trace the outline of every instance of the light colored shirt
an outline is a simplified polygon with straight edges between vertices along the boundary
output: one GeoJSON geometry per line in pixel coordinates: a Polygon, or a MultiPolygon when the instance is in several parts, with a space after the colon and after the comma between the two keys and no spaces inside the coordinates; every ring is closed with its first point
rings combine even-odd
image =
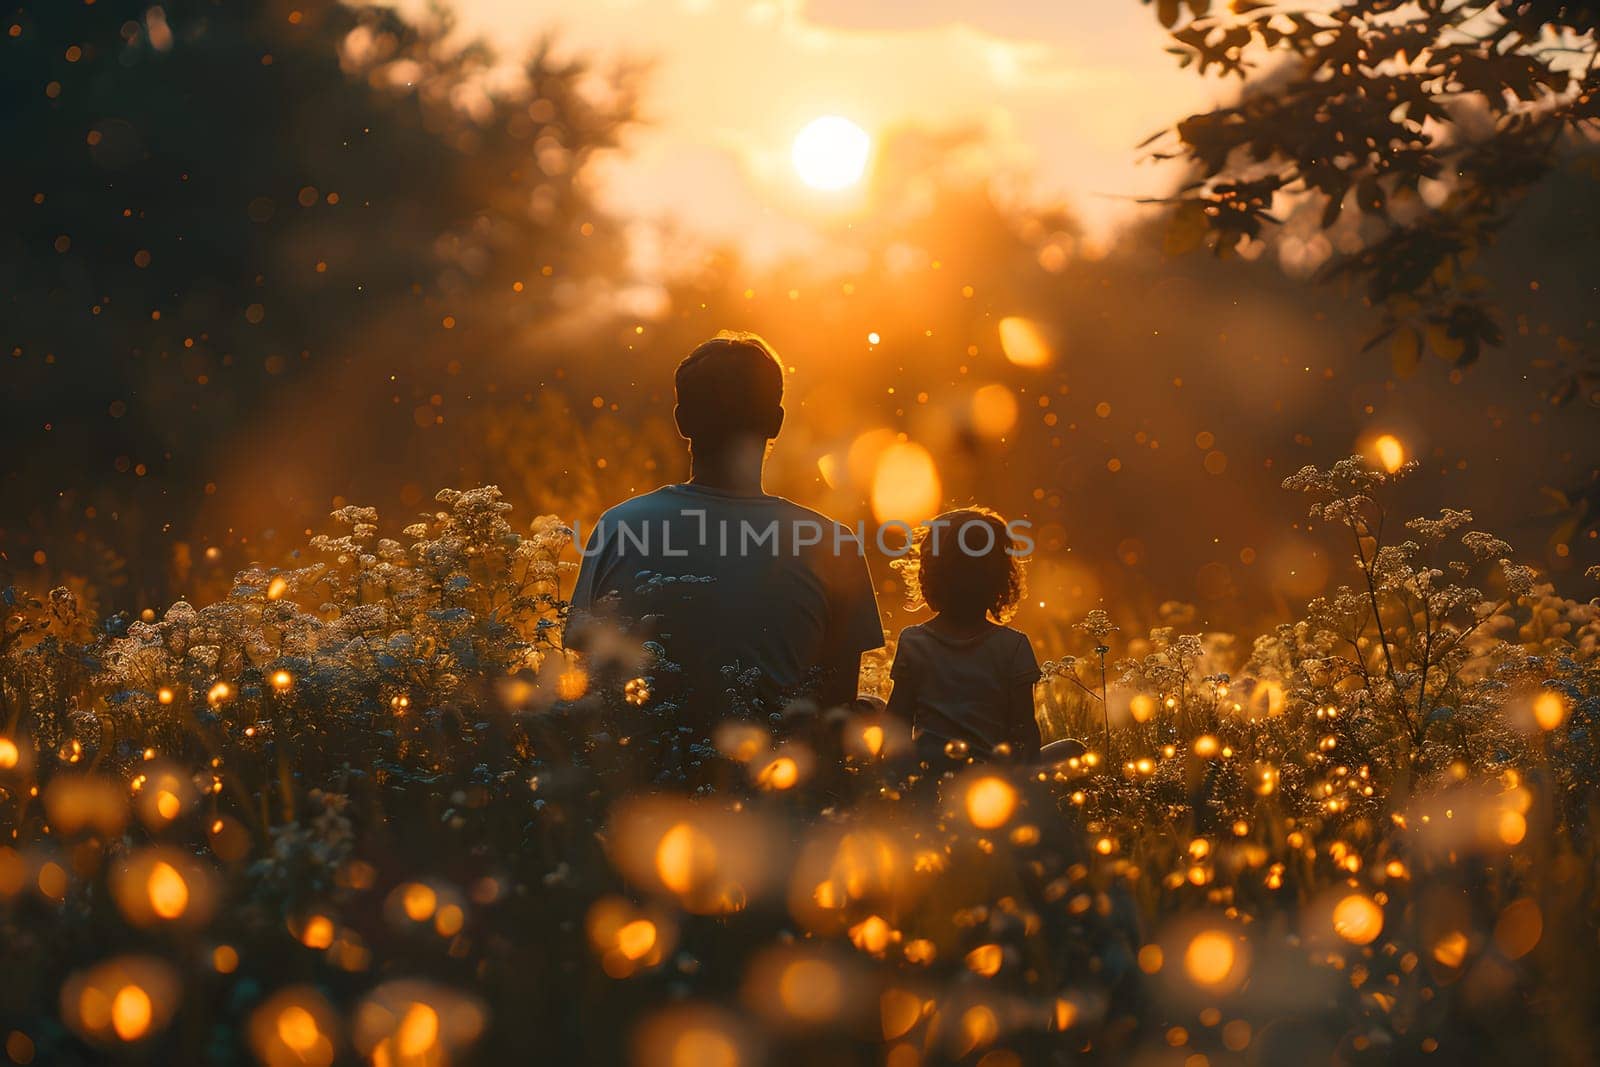
{"type": "MultiPolygon", "coordinates": [[[[884,645],[882,626],[862,546],[854,530],[784,498],[770,495],[746,496],[690,484],[675,484],[632,498],[606,511],[590,534],[571,601],[574,615],[592,611],[608,597],[622,616],[635,620],[655,615],[668,657],[683,668],[685,683],[696,692],[725,689],[722,668],[759,669],[765,690],[785,691],[810,682],[813,668],[858,669],[860,653],[884,645]]],[[[854,693],[853,672],[847,686],[854,693]]]]}
{"type": "Polygon", "coordinates": [[[1039,731],[1032,715],[1031,696],[1022,708],[1014,698],[1018,688],[1030,688],[1041,676],[1028,636],[1010,627],[988,624],[975,635],[955,638],[921,624],[907,627],[900,634],[891,673],[895,688],[890,708],[908,709],[915,734],[943,741],[965,741],[983,754],[1002,742],[1031,751],[1039,747],[1039,731]]]}

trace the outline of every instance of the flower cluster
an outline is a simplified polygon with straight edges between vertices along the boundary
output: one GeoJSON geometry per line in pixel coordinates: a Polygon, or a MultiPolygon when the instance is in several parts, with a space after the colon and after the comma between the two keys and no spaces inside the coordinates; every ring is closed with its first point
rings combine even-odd
{"type": "Polygon", "coordinates": [[[1288,479],[1352,551],[1350,582],[1256,639],[1195,631],[1193,610],[1168,603],[1156,628],[1132,637],[1098,609],[1076,626],[1081,654],[1047,662],[1036,709],[1049,745],[1040,762],[978,762],[954,744],[941,765],[917,763],[906,726],[885,716],[891,648],[863,662],[862,699],[843,709],[734,700],[735,717],[707,727],[671,700],[673,667],[647,636],[608,632],[580,658],[561,647],[570,534],[551,516],[518,530],[495,488],[439,493],[437,510],[391,537],[373,509],[343,507],[289,568],[251,567],[219,602],[96,625],[62,592],[40,601],[9,591],[0,665],[0,932],[8,947],[6,1051],[15,1062],[75,1062],[98,1057],[329,1065],[353,1056],[384,1064],[519,1060],[651,1064],[858,1061],[1004,1064],[1101,1060],[1202,1063],[1477,1058],[1486,1047],[1581,1061],[1600,1048],[1586,1005],[1600,991],[1590,962],[1597,851],[1588,823],[1600,782],[1600,610],[1557,595],[1459,510],[1400,525],[1388,520],[1390,477],[1344,464],[1288,479]]]}

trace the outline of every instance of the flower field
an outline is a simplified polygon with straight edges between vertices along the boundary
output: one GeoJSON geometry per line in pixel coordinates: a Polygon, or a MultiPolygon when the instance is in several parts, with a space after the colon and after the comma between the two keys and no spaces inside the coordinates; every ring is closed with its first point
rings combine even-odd
{"type": "Polygon", "coordinates": [[[1461,510],[1410,521],[1389,512],[1393,476],[1351,460],[1286,480],[1345,566],[1341,587],[1255,637],[1204,631],[1179,603],[1142,634],[1099,610],[1069,621],[1037,693],[1046,762],[910,764],[906,729],[883,715],[889,651],[863,664],[862,699],[849,709],[747,702],[738,720],[705,724],[674,702],[674,671],[655,644],[619,633],[581,660],[560,648],[571,536],[554,516],[516,522],[495,488],[440,492],[433,512],[403,530],[350,506],[283,566],[246,569],[220,601],[110,619],[84,618],[73,594],[7,591],[0,663],[0,845],[0,1040],[11,1063],[598,1063],[722,1067],[760,1063],[1009,1064],[1590,1063],[1600,1054],[1596,720],[1600,715],[1600,611],[1562,596],[1461,510]]]}

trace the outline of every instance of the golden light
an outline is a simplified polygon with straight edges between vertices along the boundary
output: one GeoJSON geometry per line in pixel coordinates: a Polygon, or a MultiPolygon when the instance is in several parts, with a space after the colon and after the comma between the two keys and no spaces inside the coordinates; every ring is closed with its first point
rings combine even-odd
{"type": "Polygon", "coordinates": [[[1403,443],[1394,434],[1382,434],[1374,439],[1370,447],[1370,457],[1389,473],[1396,473],[1406,462],[1406,453],[1403,443]]]}
{"type": "Polygon", "coordinates": [[[772,790],[781,791],[791,788],[798,782],[800,775],[799,767],[794,757],[785,755],[775,758],[762,769],[756,779],[761,787],[772,790]]]}
{"type": "Polygon", "coordinates": [[[356,1010],[352,1022],[353,1038],[359,1051],[376,1063],[407,1064],[454,1062],[481,1034],[488,1020],[486,1011],[477,997],[423,980],[393,980],[376,987],[356,1010]]]}
{"type": "Polygon", "coordinates": [[[657,943],[656,925],[647,919],[638,919],[624,925],[617,933],[618,949],[631,960],[637,960],[647,956],[657,943]]]}
{"type": "Polygon", "coordinates": [[[17,767],[21,759],[21,754],[19,748],[10,738],[0,737],[0,770],[9,770],[17,767]]]}
{"type": "Polygon", "coordinates": [[[1130,714],[1136,723],[1144,723],[1150,720],[1155,715],[1157,708],[1157,703],[1152,697],[1144,693],[1137,693],[1131,699],[1129,705],[1130,714]]]}
{"type": "Polygon", "coordinates": [[[632,1063],[637,1067],[739,1067],[749,1061],[742,1021],[729,1011],[700,1004],[683,1004],[667,1008],[647,1018],[635,1031],[632,1041],[632,1063]]]}
{"type": "Polygon", "coordinates": [[[1205,930],[1194,936],[1189,942],[1183,953],[1184,970],[1192,981],[1201,986],[1216,989],[1234,984],[1239,975],[1239,956],[1234,937],[1220,930],[1205,930]]]}
{"type": "Polygon", "coordinates": [[[970,822],[979,829],[995,829],[1005,824],[1014,813],[1018,799],[1015,789],[1005,779],[992,775],[986,775],[976,779],[968,786],[965,796],[965,811],[970,822]]]}
{"type": "Polygon", "coordinates": [[[279,692],[286,692],[293,686],[293,676],[289,671],[281,669],[276,671],[271,675],[270,680],[272,687],[279,692]]]}
{"type": "Polygon", "coordinates": [[[1376,939],[1382,931],[1384,920],[1382,909],[1371,899],[1363,894],[1350,894],[1338,901],[1333,910],[1332,919],[1334,931],[1347,942],[1357,945],[1367,945],[1376,939]]]}
{"type": "Polygon", "coordinates": [[[130,984],[119,989],[113,997],[111,1005],[111,1020],[114,1031],[121,1040],[129,1042],[139,1040],[149,1031],[153,1015],[153,1007],[149,995],[139,986],[130,984]]]}
{"type": "Polygon", "coordinates": [[[973,428],[980,436],[999,438],[1012,430],[1018,418],[1018,405],[1015,395],[1006,385],[992,382],[977,389],[971,399],[971,416],[973,428]]]}
{"type": "Polygon", "coordinates": [[[181,984],[169,964],[152,957],[118,957],[74,974],[61,986],[60,1011],[62,1019],[81,1036],[103,1043],[138,1042],[166,1027],[176,1007],[181,984]]]}
{"type": "Polygon", "coordinates": [[[957,1045],[963,1055],[975,1049],[992,1043],[1000,1034],[999,1020],[992,1009],[986,1005],[980,1004],[970,1008],[961,1015],[961,1029],[964,1045],[957,1045]]]}
{"type": "Polygon", "coordinates": [[[841,1009],[843,982],[839,973],[830,963],[822,959],[801,957],[785,966],[778,981],[779,998],[786,1012],[798,1020],[809,1023],[821,1023],[832,1019],[841,1009]]]}
{"type": "Polygon", "coordinates": [[[681,895],[688,895],[713,876],[717,863],[717,850],[710,838],[689,822],[680,822],[667,831],[662,837],[656,851],[656,871],[663,885],[672,892],[681,895]]]}
{"type": "Polygon", "coordinates": [[[249,1025],[250,1045],[264,1067],[328,1067],[334,1061],[338,1039],[339,1019],[324,997],[309,986],[295,986],[280,991],[264,1002],[252,1014],[249,1025]]]}
{"type": "Polygon", "coordinates": [[[193,798],[194,791],[191,781],[174,767],[161,762],[151,761],[146,764],[147,770],[133,781],[135,811],[143,823],[152,830],[160,829],[180,817],[193,798]]]}
{"type": "Polygon", "coordinates": [[[453,937],[458,934],[464,925],[465,917],[465,912],[461,906],[453,903],[440,907],[435,917],[434,924],[435,932],[442,937],[453,937]]]}
{"type": "Polygon", "coordinates": [[[742,1003],[769,1024],[782,1029],[807,1030],[818,1025],[844,1023],[860,1017],[864,1022],[873,1012],[875,985],[867,985],[858,956],[838,953],[825,947],[776,945],[757,953],[747,967],[740,991],[742,1003]]]}
{"type": "Polygon", "coordinates": [[[741,910],[773,877],[768,862],[771,830],[765,817],[747,810],[727,810],[715,805],[655,798],[641,798],[619,805],[606,848],[612,863],[632,882],[653,892],[672,896],[679,907],[698,914],[725,914],[741,910]]]}
{"type": "Polygon", "coordinates": [[[791,875],[788,896],[789,911],[798,923],[814,933],[832,935],[849,932],[857,947],[870,952],[879,942],[891,939],[892,933],[886,921],[874,922],[871,917],[891,914],[908,901],[915,890],[913,856],[902,840],[882,830],[859,827],[848,830],[832,827],[817,829],[804,844],[791,875]],[[871,910],[868,918],[857,921],[858,903],[871,910]]]}
{"type": "Polygon", "coordinates": [[[1551,731],[1560,726],[1567,716],[1567,704],[1562,695],[1552,690],[1545,690],[1533,702],[1533,714],[1535,722],[1543,731],[1551,731]]]}
{"type": "Polygon", "coordinates": [[[929,518],[937,512],[943,495],[941,482],[933,456],[926,448],[913,442],[898,441],[885,448],[878,458],[872,480],[871,505],[874,516],[879,522],[898,521],[913,524],[929,518]]]}
{"type": "Polygon", "coordinates": [[[313,914],[301,925],[297,933],[299,940],[308,947],[317,950],[327,949],[333,942],[335,930],[334,924],[328,916],[320,914],[313,914]]]}
{"type": "Polygon", "coordinates": [[[984,977],[991,977],[998,973],[1003,961],[1003,949],[997,944],[990,943],[977,947],[966,954],[965,962],[969,970],[984,977]]]}
{"type": "Polygon", "coordinates": [[[821,476],[829,488],[838,488],[840,484],[841,470],[840,460],[837,455],[830,453],[819,457],[817,465],[821,476]]]}
{"type": "Polygon", "coordinates": [[[114,900],[127,920],[136,927],[181,921],[189,927],[203,925],[213,913],[216,905],[215,878],[210,867],[185,851],[162,846],[135,851],[113,870],[110,882],[114,900]]]}
{"type": "Polygon", "coordinates": [[[880,995],[880,1017],[884,1040],[893,1040],[907,1034],[922,1016],[922,998],[914,993],[905,990],[889,988],[880,995]]]}
{"type": "Polygon", "coordinates": [[[822,191],[837,191],[856,184],[864,175],[871,148],[871,138],[859,125],[842,116],[830,115],[818,118],[806,125],[795,137],[791,149],[791,158],[796,171],[806,186],[822,191]]]}
{"type": "Polygon", "coordinates": [[[853,720],[847,724],[843,732],[843,739],[846,753],[852,760],[869,761],[893,757],[908,749],[910,742],[909,728],[901,719],[885,717],[877,713],[869,713],[853,720]]]}
{"type": "Polygon", "coordinates": [[[1449,968],[1456,968],[1462,966],[1471,945],[1466,935],[1457,929],[1447,933],[1434,944],[1432,953],[1436,961],[1449,968]]]}
{"type": "Polygon", "coordinates": [[[741,763],[748,763],[766,750],[772,739],[768,731],[752,723],[730,720],[719,725],[713,735],[714,743],[722,754],[741,763]]]}
{"type": "Polygon", "coordinates": [[[607,975],[619,979],[628,977],[638,971],[659,965],[672,947],[674,932],[669,920],[662,915],[646,914],[630,902],[620,897],[600,898],[588,911],[586,926],[590,941],[607,975]]]}
{"type": "Polygon", "coordinates": [[[156,915],[163,919],[175,919],[181,916],[187,908],[190,896],[188,887],[181,874],[171,865],[158,860],[152,865],[147,884],[147,891],[152,909],[156,915]]]}
{"type": "Polygon", "coordinates": [[[848,936],[857,949],[870,955],[881,956],[887,949],[894,934],[893,929],[887,921],[878,915],[871,915],[848,929],[848,936]]]}
{"type": "Polygon", "coordinates": [[[155,795],[155,805],[157,813],[162,819],[169,821],[176,818],[181,812],[182,805],[180,799],[173,793],[167,790],[158,790],[155,795]]]}
{"type": "Polygon", "coordinates": [[[1016,366],[1028,368],[1040,368],[1048,365],[1053,357],[1051,346],[1041,328],[1030,319],[1019,316],[1008,316],[1001,319],[998,326],[999,337],[1002,350],[1009,361],[1016,366]]]}
{"type": "Polygon", "coordinates": [[[1495,821],[1495,832],[1502,843],[1508,846],[1516,846],[1526,837],[1527,825],[1526,816],[1515,810],[1507,809],[1500,812],[1495,821]]]}
{"type": "Polygon", "coordinates": [[[440,1025],[438,1014],[430,1005],[423,1003],[414,1003],[407,1008],[401,1018],[395,1037],[395,1051],[404,1059],[420,1057],[432,1050],[438,1040],[440,1025]]]}
{"type": "Polygon", "coordinates": [[[1270,679],[1260,681],[1251,689],[1246,706],[1250,718],[1270,717],[1282,714],[1287,704],[1287,695],[1281,683],[1270,679]]]}
{"type": "Polygon", "coordinates": [[[642,677],[638,677],[626,681],[624,688],[624,696],[627,702],[634,706],[642,706],[648,703],[651,697],[651,692],[648,680],[642,677]]]}
{"type": "Polygon", "coordinates": [[[589,681],[587,673],[580,667],[572,666],[559,674],[556,680],[556,692],[559,699],[565,702],[575,701],[581,698],[588,690],[589,681]]]}
{"type": "Polygon", "coordinates": [[[108,837],[119,833],[127,820],[127,797],[125,789],[106,778],[96,775],[61,775],[54,778],[44,790],[43,797],[46,812],[55,831],[64,836],[86,831],[92,831],[108,837]]]}
{"type": "Polygon", "coordinates": [[[409,883],[401,888],[401,904],[407,918],[415,922],[422,922],[432,917],[437,906],[437,894],[430,886],[420,883],[409,883]]]}

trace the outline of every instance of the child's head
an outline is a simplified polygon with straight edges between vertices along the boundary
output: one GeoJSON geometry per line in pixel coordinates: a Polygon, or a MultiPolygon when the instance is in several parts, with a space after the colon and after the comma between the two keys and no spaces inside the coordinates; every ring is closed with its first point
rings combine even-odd
{"type": "Polygon", "coordinates": [[[1002,624],[1010,619],[1025,594],[1023,560],[1002,516],[992,510],[975,506],[941,514],[915,532],[910,553],[898,563],[905,582],[908,602],[915,606],[925,604],[937,612],[965,616],[991,616],[1002,624]]]}

